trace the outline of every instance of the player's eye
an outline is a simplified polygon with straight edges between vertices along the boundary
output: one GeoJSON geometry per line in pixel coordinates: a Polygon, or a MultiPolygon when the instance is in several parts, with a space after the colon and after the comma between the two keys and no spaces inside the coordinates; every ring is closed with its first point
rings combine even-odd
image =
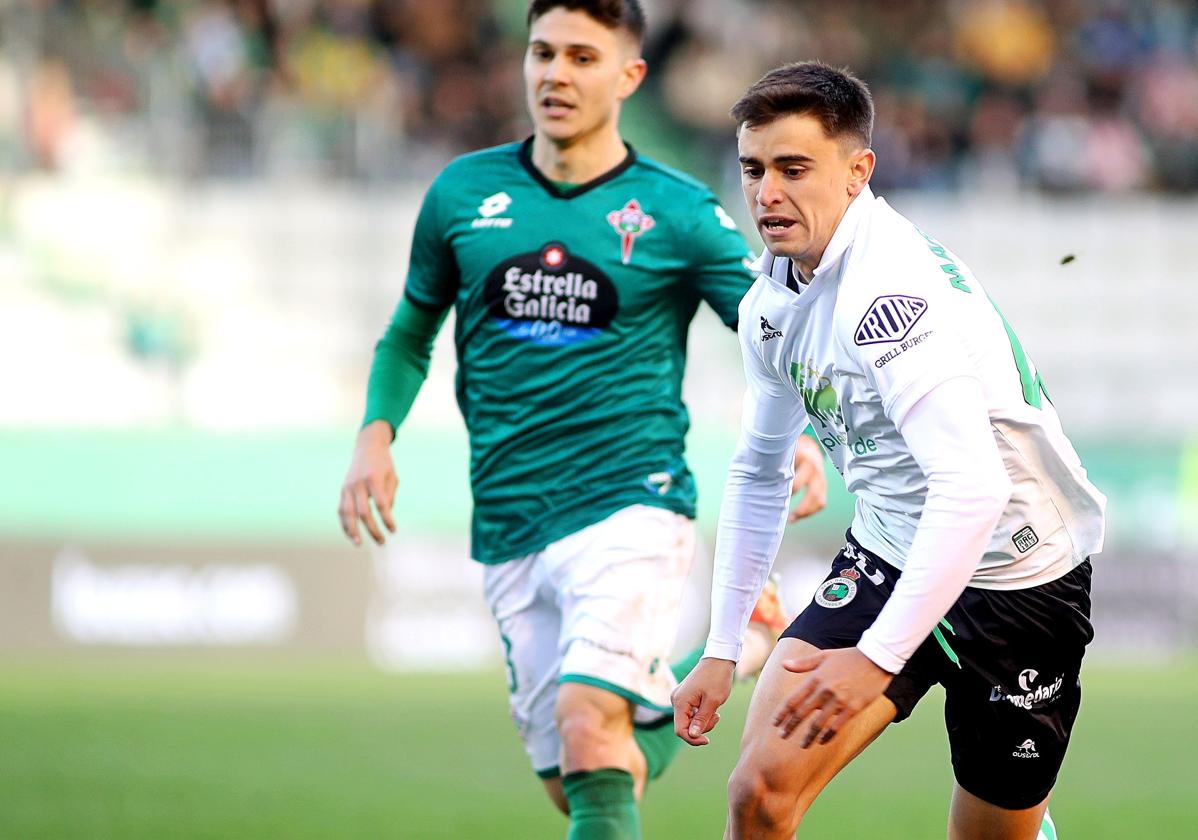
{"type": "Polygon", "coordinates": [[[806,168],[802,167],[788,167],[784,170],[786,176],[793,179],[801,177],[806,172],[806,168]]]}
{"type": "Polygon", "coordinates": [[[542,47],[535,47],[531,50],[533,57],[539,60],[546,61],[551,60],[553,56],[551,51],[542,47]]]}
{"type": "Polygon", "coordinates": [[[761,167],[746,165],[742,167],[742,176],[752,179],[759,179],[762,175],[761,167]]]}
{"type": "Polygon", "coordinates": [[[594,57],[586,53],[580,53],[575,56],[575,63],[582,65],[587,65],[594,62],[594,57]]]}

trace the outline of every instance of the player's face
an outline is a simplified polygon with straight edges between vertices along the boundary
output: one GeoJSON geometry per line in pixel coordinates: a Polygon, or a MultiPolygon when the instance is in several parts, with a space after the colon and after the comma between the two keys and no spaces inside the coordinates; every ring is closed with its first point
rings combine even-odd
{"type": "Polygon", "coordinates": [[[874,164],[873,152],[846,138],[829,138],[817,117],[805,114],[786,116],[765,124],[752,127],[743,124],[737,133],[742,185],[748,208],[766,247],[773,255],[792,258],[809,271],[817,265],[848,205],[867,183],[874,164]]]}
{"type": "Polygon", "coordinates": [[[569,144],[613,124],[618,116],[619,104],[635,91],[645,73],[645,64],[632,37],[620,30],[609,29],[583,12],[556,8],[532,22],[524,65],[527,105],[537,130],[556,143],[569,144]]]}

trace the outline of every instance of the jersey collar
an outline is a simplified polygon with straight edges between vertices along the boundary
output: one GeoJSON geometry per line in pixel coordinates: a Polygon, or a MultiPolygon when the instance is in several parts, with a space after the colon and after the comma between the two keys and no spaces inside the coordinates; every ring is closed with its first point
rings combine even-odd
{"type": "MultiPolygon", "coordinates": [[[[875,197],[867,184],[848,206],[818,264],[813,273],[810,283],[801,291],[805,293],[822,276],[838,263],[852,241],[861,220],[873,205],[875,197]]],[[[785,287],[787,278],[795,268],[790,259],[773,256],[768,249],[764,249],[757,259],[749,266],[750,270],[767,277],[776,284],[785,287]]],[[[795,298],[802,298],[803,293],[795,298]]]]}
{"type": "Polygon", "coordinates": [[[533,139],[531,135],[521,146],[518,157],[521,163],[537,183],[555,198],[572,199],[585,193],[614,179],[629,169],[637,160],[636,152],[630,144],[624,143],[627,153],[624,159],[615,167],[587,182],[566,188],[560,187],[544,175],[533,163],[531,153],[533,139]]]}
{"type": "Polygon", "coordinates": [[[832,268],[844,254],[853,240],[860,222],[872,206],[875,197],[867,183],[848,206],[813,273],[812,282],[832,268]]]}

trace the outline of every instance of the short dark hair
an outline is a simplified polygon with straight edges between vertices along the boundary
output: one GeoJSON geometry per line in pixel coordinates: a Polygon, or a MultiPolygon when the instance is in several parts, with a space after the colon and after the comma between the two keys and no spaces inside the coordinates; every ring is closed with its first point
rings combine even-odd
{"type": "Polygon", "coordinates": [[[531,0],[528,8],[527,21],[528,25],[555,8],[562,8],[568,11],[581,11],[609,29],[622,29],[631,34],[638,44],[643,43],[646,25],[644,12],[639,0],[531,0]]]}
{"type": "Polygon", "coordinates": [[[870,146],[874,117],[873,98],[867,86],[845,69],[835,69],[820,62],[808,61],[785,65],[772,70],[751,86],[733,106],[730,113],[737,122],[751,127],[771,122],[784,116],[810,114],[818,118],[827,136],[831,138],[851,137],[860,140],[864,147],[870,146]]]}

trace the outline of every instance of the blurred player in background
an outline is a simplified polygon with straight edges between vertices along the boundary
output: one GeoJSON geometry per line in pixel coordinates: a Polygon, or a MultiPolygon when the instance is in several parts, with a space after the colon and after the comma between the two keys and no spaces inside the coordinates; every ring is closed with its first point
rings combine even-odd
{"type": "MultiPolygon", "coordinates": [[[[682,594],[694,551],[695,486],[683,457],[688,418],[681,394],[688,326],[703,300],[733,329],[740,300],[752,281],[744,240],[707,187],[633,152],[617,132],[620,105],[643,80],[643,14],[636,0],[533,1],[528,10],[530,33],[524,68],[527,102],[536,130],[528,141],[481,151],[452,161],[429,188],[417,222],[404,296],[374,356],[364,422],[342,493],[339,513],[346,535],[359,544],[359,522],[380,545],[385,540],[371,503],[388,531],[396,530],[391,510],[397,482],[389,448],[427,372],[433,339],[452,306],[456,312],[457,396],[470,436],[473,497],[472,555],[485,565],[485,596],[499,627],[507,660],[512,712],[535,770],[556,805],[571,816],[570,838],[630,838],[640,836],[636,796],[667,764],[681,743],[666,724],[676,678],[667,659],[676,635],[682,594]]],[[[800,514],[823,505],[822,454],[813,446],[799,450],[800,466],[814,479],[800,514]]]]}
{"type": "Polygon", "coordinates": [[[718,532],[711,632],[704,657],[675,693],[676,731],[692,744],[703,744],[728,693],[748,616],[780,543],[794,440],[810,424],[858,501],[848,539],[812,602],[783,634],[757,683],[729,793],[728,837],[791,838],[808,806],[832,777],[894,720],[903,720],[935,682],[946,688],[945,714],[955,779],[948,826],[949,840],[1033,840],[1041,828],[1055,838],[1045,812],[1080,704],[1079,672],[1090,629],[1090,555],[1102,549],[1105,499],[1090,483],[1029,358],[980,283],[959,259],[871,194],[873,102],[865,85],[848,74],[815,62],[780,67],[756,83],[734,107],[745,198],[765,243],[759,277],[741,305],[741,323],[762,325],[740,335],[748,385],[740,443],[730,469],[718,532]]]}

